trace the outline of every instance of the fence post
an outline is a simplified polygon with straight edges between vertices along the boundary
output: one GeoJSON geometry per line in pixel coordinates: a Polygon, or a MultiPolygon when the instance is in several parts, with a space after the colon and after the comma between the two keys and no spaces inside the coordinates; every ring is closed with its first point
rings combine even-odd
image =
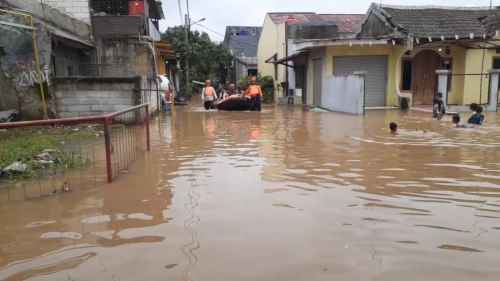
{"type": "Polygon", "coordinates": [[[436,70],[436,73],[438,77],[438,92],[442,94],[442,97],[444,104],[445,109],[447,110],[448,106],[448,88],[449,90],[448,83],[448,76],[452,74],[450,70],[436,70]]]}
{"type": "Polygon", "coordinates": [[[111,130],[111,119],[107,117],[104,120],[104,127],[105,147],[106,163],[107,177],[108,183],[111,183],[113,180],[112,158],[112,151],[111,130]]]}
{"type": "Polygon", "coordinates": [[[499,87],[500,69],[492,69],[490,72],[490,85],[489,98],[489,102],[487,107],[487,111],[491,112],[495,112],[497,111],[498,103],[498,91],[499,87]]]}
{"type": "Polygon", "coordinates": [[[151,150],[150,145],[150,118],[149,105],[146,105],[145,109],[146,113],[145,121],[146,123],[146,135],[147,147],[147,151],[149,151],[151,150]]]}

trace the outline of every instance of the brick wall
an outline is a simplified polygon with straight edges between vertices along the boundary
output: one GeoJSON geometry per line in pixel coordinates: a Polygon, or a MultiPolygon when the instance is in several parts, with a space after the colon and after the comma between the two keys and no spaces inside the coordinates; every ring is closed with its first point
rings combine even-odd
{"type": "Polygon", "coordinates": [[[141,85],[141,77],[127,78],[90,78],[54,78],[55,85],[56,107],[58,117],[63,118],[97,115],[123,110],[141,103],[141,97],[138,91],[141,85]]]}
{"type": "Polygon", "coordinates": [[[103,77],[76,77],[54,78],[55,108],[57,117],[64,118],[98,115],[120,111],[133,106],[146,103],[150,105],[150,113],[158,112],[158,105],[159,101],[156,91],[150,91],[154,86],[151,81],[145,80],[138,76],[137,77],[115,78],[111,77],[107,78],[103,77]]]}
{"type": "Polygon", "coordinates": [[[45,3],[53,7],[57,8],[66,13],[74,17],[87,23],[90,23],[90,19],[89,0],[45,0],[45,3]]]}

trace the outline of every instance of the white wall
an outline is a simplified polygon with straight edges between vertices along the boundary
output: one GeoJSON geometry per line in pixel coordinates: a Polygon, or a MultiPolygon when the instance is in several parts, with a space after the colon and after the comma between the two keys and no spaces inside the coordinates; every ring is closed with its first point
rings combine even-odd
{"type": "MultiPolygon", "coordinates": [[[[264,76],[274,76],[275,69],[273,64],[267,63],[265,61],[277,53],[278,55],[278,59],[285,57],[285,24],[275,24],[271,19],[269,15],[266,15],[258,47],[258,71],[264,76]]],[[[278,65],[278,76],[275,80],[276,97],[283,97],[283,92],[278,86],[287,79],[285,74],[286,68],[282,65],[278,65]]]]}
{"type": "Polygon", "coordinates": [[[90,19],[89,0],[45,0],[45,3],[64,12],[71,16],[75,18],[83,21],[90,24],[90,19]]]}
{"type": "Polygon", "coordinates": [[[364,77],[359,75],[339,76],[330,75],[326,80],[324,84],[324,89],[322,93],[322,107],[334,111],[355,114],[364,114],[364,98],[365,94],[364,77]]]}
{"type": "Polygon", "coordinates": [[[261,35],[259,40],[257,57],[258,55],[258,68],[260,73],[264,76],[274,76],[274,65],[264,62],[276,53],[277,27],[272,21],[268,14],[266,15],[261,35]]]}

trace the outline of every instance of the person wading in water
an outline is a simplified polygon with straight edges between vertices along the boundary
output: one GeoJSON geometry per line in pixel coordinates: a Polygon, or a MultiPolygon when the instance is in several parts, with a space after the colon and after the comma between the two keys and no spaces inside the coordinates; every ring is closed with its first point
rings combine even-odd
{"type": "Polygon", "coordinates": [[[206,80],[205,82],[205,86],[202,91],[202,99],[204,103],[204,106],[206,110],[215,109],[215,107],[214,103],[217,99],[217,95],[216,91],[212,85],[211,81],[210,80],[206,80]]]}
{"type": "Polygon", "coordinates": [[[245,95],[250,101],[251,107],[250,105],[250,110],[253,111],[261,111],[261,107],[262,97],[263,96],[261,86],[257,84],[257,79],[254,75],[251,79],[250,84],[245,93],[245,95]]]}

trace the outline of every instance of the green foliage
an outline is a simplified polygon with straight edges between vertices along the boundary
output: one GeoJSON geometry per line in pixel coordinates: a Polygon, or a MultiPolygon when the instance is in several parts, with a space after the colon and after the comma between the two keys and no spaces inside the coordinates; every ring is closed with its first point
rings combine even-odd
{"type": "Polygon", "coordinates": [[[31,135],[25,135],[21,137],[12,135],[11,137],[8,137],[0,142],[0,167],[4,168],[12,163],[16,161],[22,161],[27,162],[31,160],[34,156],[40,153],[45,149],[55,149],[57,146],[57,140],[54,136],[46,135],[33,134],[31,135]]]}
{"type": "MultiPolygon", "coordinates": [[[[261,85],[263,93],[263,102],[266,103],[273,103],[274,101],[274,80],[272,76],[261,76],[259,73],[257,76],[257,80],[260,85],[261,85]]],[[[240,81],[238,81],[238,87],[243,90],[247,88],[249,84],[249,79],[246,77],[240,79],[240,81]]]]}
{"type": "Polygon", "coordinates": [[[58,160],[50,167],[61,169],[72,169],[82,167],[89,164],[89,160],[84,158],[80,153],[69,151],[64,148],[70,144],[79,143],[98,138],[100,134],[95,127],[84,127],[80,128],[62,128],[40,129],[19,129],[0,131],[0,169],[3,169],[15,162],[19,161],[29,166],[29,170],[25,173],[11,177],[12,179],[37,177],[40,171],[47,168],[47,167],[35,161],[35,156],[39,155],[45,150],[53,150],[52,155],[58,160]]]}
{"type": "MultiPolygon", "coordinates": [[[[189,60],[190,66],[190,74],[191,80],[204,81],[208,79],[225,82],[227,75],[228,69],[231,65],[232,57],[229,51],[220,44],[211,41],[207,33],[201,33],[197,31],[191,31],[189,37],[189,45],[187,45],[184,26],[170,27],[162,36],[163,39],[169,42],[172,46],[181,63],[181,67],[184,71],[186,64],[186,60],[189,60]]],[[[182,76],[181,86],[185,86],[184,74],[182,76]]]]}

